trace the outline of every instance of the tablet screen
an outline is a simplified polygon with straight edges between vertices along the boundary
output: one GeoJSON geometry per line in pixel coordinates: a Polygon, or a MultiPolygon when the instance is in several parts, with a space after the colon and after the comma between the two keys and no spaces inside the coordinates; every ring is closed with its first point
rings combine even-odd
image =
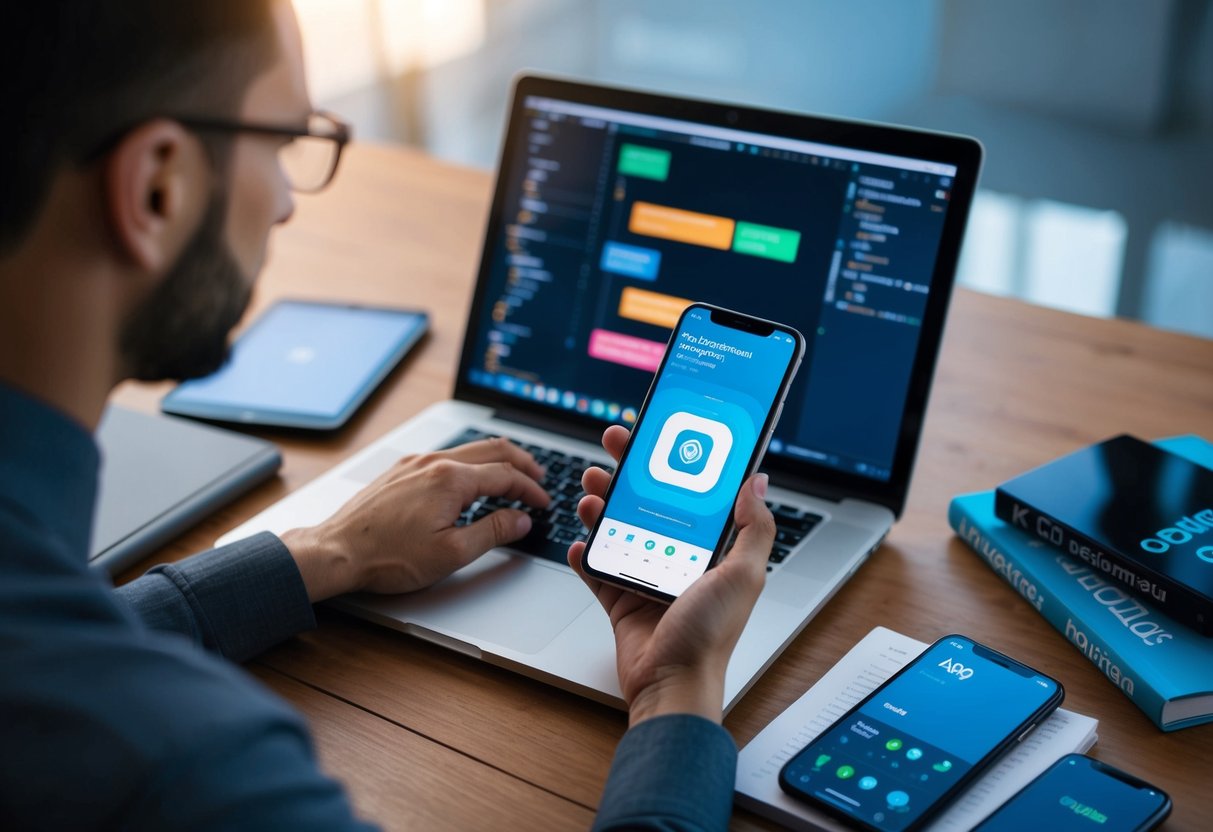
{"type": "Polygon", "coordinates": [[[340,426],[425,332],[428,317],[419,311],[281,300],[265,312],[234,344],[229,361],[219,371],[205,378],[184,382],[162,401],[163,411],[211,419],[273,425],[329,429],[340,426]]]}

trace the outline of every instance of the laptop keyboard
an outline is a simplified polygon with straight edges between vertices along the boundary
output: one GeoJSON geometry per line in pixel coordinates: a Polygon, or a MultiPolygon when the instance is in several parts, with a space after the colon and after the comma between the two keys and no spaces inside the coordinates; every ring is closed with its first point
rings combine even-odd
{"type": "MultiPolygon", "coordinates": [[[[465,525],[480,519],[498,508],[515,508],[526,512],[532,517],[532,529],[526,537],[511,544],[511,548],[539,557],[566,564],[568,547],[572,542],[585,539],[586,530],[575,512],[583,493],[580,480],[586,468],[594,464],[613,474],[613,468],[593,460],[533,444],[518,442],[519,446],[528,451],[547,472],[541,486],[553,497],[548,507],[541,509],[533,508],[521,502],[486,496],[475,500],[462,514],[456,525],[465,525]]],[[[823,518],[819,515],[790,506],[769,501],[767,505],[775,519],[777,531],[768,566],[782,563],[794,548],[823,518]]],[[[444,447],[452,447],[494,436],[470,427],[444,447]]]]}

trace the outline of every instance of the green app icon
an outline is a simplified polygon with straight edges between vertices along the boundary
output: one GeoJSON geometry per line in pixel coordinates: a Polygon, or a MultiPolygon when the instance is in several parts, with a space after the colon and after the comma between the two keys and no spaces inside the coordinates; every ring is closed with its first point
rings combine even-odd
{"type": "Polygon", "coordinates": [[[830,761],[832,755],[824,754],[819,754],[813,766],[815,770],[819,770],[830,761]]]}
{"type": "Polygon", "coordinates": [[[888,741],[885,746],[888,751],[897,751],[901,749],[903,745],[903,741],[894,737],[888,741]]]}
{"type": "Polygon", "coordinates": [[[675,552],[675,547],[671,545],[666,546],[664,551],[667,556],[672,556],[675,552]]]}
{"type": "Polygon", "coordinates": [[[835,775],[840,779],[848,779],[854,776],[855,770],[850,765],[843,765],[838,768],[835,775]]]}
{"type": "Polygon", "coordinates": [[[651,550],[655,548],[656,542],[652,540],[647,540],[644,545],[646,550],[651,550]]]}
{"type": "Polygon", "coordinates": [[[952,767],[952,763],[948,760],[944,760],[938,763],[937,763],[932,766],[933,769],[939,772],[945,772],[949,771],[952,767]]]}

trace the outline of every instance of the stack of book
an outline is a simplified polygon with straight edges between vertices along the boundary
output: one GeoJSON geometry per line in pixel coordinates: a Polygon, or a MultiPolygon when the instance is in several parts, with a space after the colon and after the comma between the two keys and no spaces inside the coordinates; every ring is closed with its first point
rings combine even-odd
{"type": "Polygon", "coordinates": [[[1165,732],[1213,720],[1213,637],[1213,580],[1213,444],[1193,435],[1158,441],[1151,446],[1124,436],[1083,450],[1010,481],[997,490],[955,497],[949,508],[949,521],[957,535],[1165,732]]]}

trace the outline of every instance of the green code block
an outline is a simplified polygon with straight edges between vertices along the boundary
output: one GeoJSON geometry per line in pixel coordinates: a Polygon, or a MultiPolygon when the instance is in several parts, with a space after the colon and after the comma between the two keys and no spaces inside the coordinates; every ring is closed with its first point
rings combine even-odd
{"type": "Polygon", "coordinates": [[[795,261],[801,236],[800,232],[796,231],[742,222],[737,222],[732,247],[735,252],[777,260],[790,263],[795,261]]]}
{"type": "Polygon", "coordinates": [[[668,177],[671,157],[671,152],[627,143],[622,145],[618,167],[619,173],[661,181],[665,181],[668,177]]]}

